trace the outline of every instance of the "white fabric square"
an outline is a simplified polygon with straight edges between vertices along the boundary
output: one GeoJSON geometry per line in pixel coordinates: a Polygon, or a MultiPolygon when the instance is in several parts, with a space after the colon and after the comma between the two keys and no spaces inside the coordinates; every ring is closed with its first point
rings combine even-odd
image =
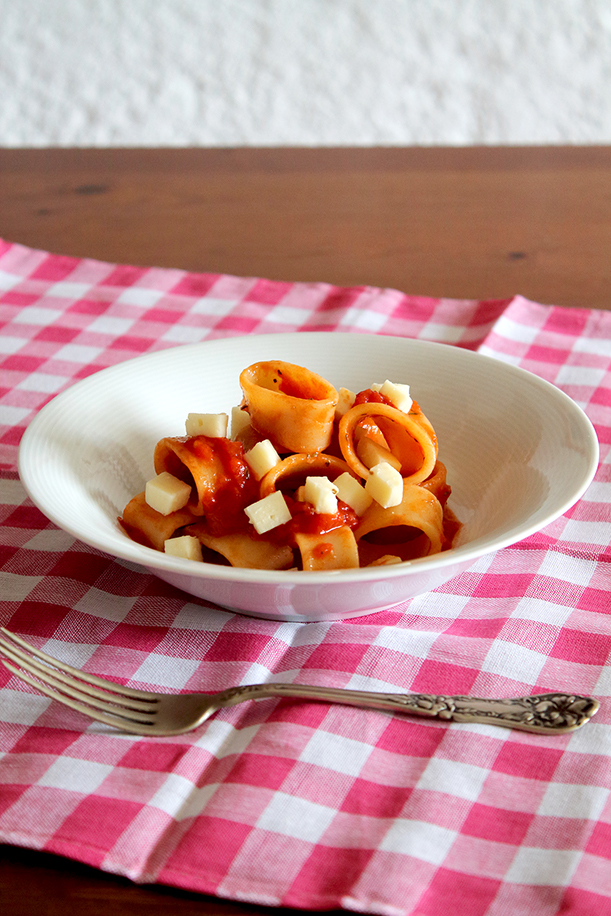
{"type": "Polygon", "coordinates": [[[259,828],[313,843],[318,842],[333,820],[336,814],[335,809],[277,791],[255,825],[259,828]]]}
{"type": "Polygon", "coordinates": [[[415,788],[440,792],[472,801],[476,801],[480,794],[484,783],[488,775],[488,769],[457,761],[434,757],[430,759],[415,788]]]}
{"type": "Polygon", "coordinates": [[[24,346],[27,341],[23,338],[14,337],[6,334],[0,334],[0,353],[8,355],[16,353],[24,346]]]}
{"type": "Polygon", "coordinates": [[[561,627],[571,615],[573,610],[570,606],[566,606],[536,598],[529,597],[521,599],[516,607],[510,615],[514,619],[537,621],[561,627]]]}
{"type": "Polygon", "coordinates": [[[113,622],[122,622],[138,598],[131,596],[122,596],[91,587],[87,592],[75,605],[75,609],[81,612],[95,617],[113,622]]]}
{"type": "Polygon", "coordinates": [[[182,689],[193,675],[199,666],[199,661],[192,659],[187,659],[165,656],[152,652],[134,674],[132,680],[137,681],[142,681],[156,685],[176,689],[182,689]]]}
{"type": "Polygon", "coordinates": [[[511,365],[518,366],[520,365],[522,358],[520,355],[512,355],[507,353],[503,353],[485,344],[478,348],[478,353],[494,358],[511,365]]]}
{"type": "Polygon", "coordinates": [[[378,331],[386,324],[388,317],[384,314],[372,311],[363,311],[355,309],[349,309],[339,321],[338,328],[345,326],[355,327],[374,332],[378,331]]]}
{"type": "Polygon", "coordinates": [[[417,336],[422,339],[428,339],[439,342],[451,343],[455,343],[462,338],[464,329],[461,327],[446,325],[433,322],[427,322],[417,336]]]}
{"type": "Polygon", "coordinates": [[[122,317],[107,315],[101,315],[94,320],[87,328],[88,332],[116,337],[127,333],[134,326],[134,320],[122,317]]]}
{"type": "Polygon", "coordinates": [[[90,284],[65,281],[61,281],[50,285],[46,291],[45,295],[53,297],[71,299],[76,300],[84,297],[91,288],[90,284]]]}
{"type": "MultiPolygon", "coordinates": [[[[589,722],[586,728],[581,728],[571,733],[567,751],[572,753],[591,754],[598,754],[607,757],[611,757],[611,730],[607,725],[599,724],[594,720],[589,722]]],[[[596,686],[593,691],[596,695],[611,695],[611,688],[605,693],[596,686]]],[[[609,670],[607,665],[604,670],[609,670]]]]}
{"type": "Polygon", "coordinates": [[[304,624],[284,622],[279,625],[273,635],[274,639],[282,642],[289,646],[295,645],[294,641],[296,636],[297,630],[306,625],[304,624]]]}
{"type": "Polygon", "coordinates": [[[495,334],[499,337],[508,339],[512,341],[529,344],[533,343],[540,332],[539,327],[535,327],[518,323],[514,321],[506,315],[502,315],[495,324],[494,330],[495,334]]]}
{"type": "MultiPolygon", "coordinates": [[[[460,615],[470,599],[468,595],[457,595],[438,592],[430,592],[412,599],[409,608],[410,615],[429,617],[437,617],[445,619],[455,619],[460,615]]],[[[475,570],[472,565],[470,571],[475,570]]]]}
{"type": "Polygon", "coordinates": [[[18,284],[22,282],[23,277],[1,270],[0,271],[0,289],[4,291],[8,291],[18,284]]]}
{"type": "Polygon", "coordinates": [[[33,372],[19,383],[16,388],[20,390],[48,393],[54,393],[69,382],[69,377],[38,372],[33,372]]]}
{"type": "Polygon", "coordinates": [[[234,615],[230,612],[226,612],[204,607],[188,602],[180,610],[174,619],[172,627],[177,629],[200,630],[215,632],[220,632],[223,628],[234,615]]]}
{"type": "Polygon", "coordinates": [[[241,682],[242,685],[248,685],[264,683],[269,680],[271,672],[269,668],[254,661],[249,667],[242,677],[241,682]]]}
{"type": "Polygon", "coordinates": [[[30,305],[28,308],[22,309],[16,323],[37,326],[47,326],[57,320],[63,314],[59,310],[30,305]]]}
{"type": "Polygon", "coordinates": [[[209,331],[187,325],[173,324],[165,331],[161,337],[162,340],[179,344],[186,344],[198,342],[207,336],[209,331]]]}
{"type": "Polygon", "coordinates": [[[602,335],[599,337],[580,337],[576,339],[572,347],[573,352],[582,352],[602,356],[608,358],[609,354],[609,344],[608,337],[602,335]]]}
{"type": "Polygon", "coordinates": [[[42,647],[45,652],[59,660],[78,668],[82,668],[89,660],[98,648],[98,644],[76,643],[69,643],[64,641],[51,638],[42,647]]]}
{"type": "Polygon", "coordinates": [[[113,765],[78,759],[63,756],[56,759],[37,782],[35,785],[49,787],[86,794],[94,793],[114,769],[113,765]]]}
{"type": "Polygon", "coordinates": [[[395,627],[382,627],[371,644],[399,651],[418,658],[426,659],[432,646],[439,637],[439,633],[433,632],[399,629],[395,627]]]}
{"type": "Polygon", "coordinates": [[[157,303],[164,293],[158,290],[136,287],[130,287],[123,290],[117,298],[115,302],[126,304],[130,304],[138,306],[148,307],[157,303]]]}
{"type": "Polygon", "coordinates": [[[552,782],[548,784],[545,794],[541,802],[537,814],[546,816],[585,819],[597,821],[602,813],[609,794],[609,790],[600,786],[559,783],[552,782]]]}
{"type": "MultiPolygon", "coordinates": [[[[599,677],[593,689],[593,693],[602,696],[611,696],[611,665],[606,664],[601,670],[599,677]]],[[[588,732],[592,724],[591,722],[588,726],[588,732]]]]}
{"type": "Polygon", "coordinates": [[[190,313],[207,315],[224,316],[230,313],[238,304],[237,300],[229,299],[222,299],[210,297],[202,297],[194,302],[190,308],[190,313]]]}
{"type": "MultiPolygon", "coordinates": [[[[285,305],[278,305],[271,310],[267,315],[265,321],[300,327],[312,318],[312,312],[308,309],[303,309],[285,305]]],[[[320,315],[321,323],[324,321],[324,312],[320,315]]]]}
{"type": "Polygon", "coordinates": [[[147,805],[160,809],[178,821],[198,816],[217,789],[219,784],[210,784],[198,789],[192,781],[176,773],[170,773],[163,784],[149,801],[147,805]]]}
{"type": "Polygon", "coordinates": [[[418,859],[438,866],[442,864],[456,838],[456,833],[446,828],[427,822],[397,818],[393,822],[383,839],[379,847],[380,851],[398,853],[418,859]]]}
{"type": "Polygon", "coordinates": [[[597,566],[596,561],[572,557],[552,551],[548,551],[539,568],[539,574],[565,581],[582,586],[588,586],[597,566]]]}
{"type": "Polygon", "coordinates": [[[611,523],[600,521],[594,521],[588,522],[569,518],[563,531],[562,538],[563,541],[570,541],[581,543],[595,544],[605,546],[611,542],[611,523]]]}
{"type": "Polygon", "coordinates": [[[231,755],[237,755],[242,754],[257,735],[261,725],[256,725],[245,728],[237,729],[229,723],[217,718],[213,718],[207,724],[202,736],[196,741],[196,746],[205,749],[219,760],[231,755]]]}
{"type": "Polygon", "coordinates": [[[95,347],[71,344],[67,344],[60,349],[52,358],[56,361],[63,361],[86,365],[93,362],[103,351],[103,347],[95,347]]]}
{"type": "Polygon", "coordinates": [[[26,408],[22,408],[10,405],[0,405],[0,425],[6,425],[7,427],[18,426],[24,419],[30,415],[32,409],[26,408]]]}
{"type": "Polygon", "coordinates": [[[70,549],[75,542],[75,538],[62,529],[43,529],[37,533],[24,544],[25,549],[44,551],[54,553],[62,553],[70,549]]]}
{"type": "Polygon", "coordinates": [[[355,777],[359,775],[363,767],[373,750],[371,746],[355,740],[323,731],[318,729],[304,748],[299,757],[300,761],[310,763],[337,772],[346,774],[355,777]]]}
{"type": "Polygon", "coordinates": [[[529,684],[536,684],[541,671],[546,661],[546,655],[529,648],[497,639],[492,645],[483,662],[482,669],[505,677],[529,684]]]}
{"type": "Polygon", "coordinates": [[[586,490],[582,498],[582,500],[589,502],[611,503],[611,482],[601,481],[593,481],[586,490]]]}
{"type": "Polygon", "coordinates": [[[606,368],[587,367],[572,365],[563,365],[559,370],[554,381],[558,385],[573,385],[593,387],[598,387],[603,380],[606,374],[606,368]]]}
{"type": "Polygon", "coordinates": [[[27,576],[9,573],[4,571],[0,571],[0,591],[3,601],[15,601],[17,602],[25,600],[32,590],[41,582],[44,577],[40,576],[27,576]]]}
{"type": "Polygon", "coordinates": [[[5,505],[19,505],[26,499],[26,493],[20,480],[7,480],[0,480],[0,502],[5,505]]]}
{"type": "Polygon", "coordinates": [[[521,846],[518,850],[505,876],[506,881],[524,885],[530,884],[544,886],[565,886],[569,884],[581,857],[581,851],[548,849],[521,846]]]}
{"type": "Polygon", "coordinates": [[[0,721],[7,723],[29,726],[33,725],[46,710],[53,700],[36,694],[29,694],[20,690],[12,690],[5,686],[2,691],[2,703],[0,707],[0,721]]]}

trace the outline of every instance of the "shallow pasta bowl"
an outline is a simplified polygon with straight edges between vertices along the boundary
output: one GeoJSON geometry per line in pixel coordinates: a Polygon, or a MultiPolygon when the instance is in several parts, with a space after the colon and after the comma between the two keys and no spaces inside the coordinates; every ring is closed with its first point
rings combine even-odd
{"type": "Polygon", "coordinates": [[[82,380],[44,406],[26,430],[19,450],[20,477],[31,499],[51,521],[84,543],[142,567],[185,592],[229,609],[262,618],[297,621],[332,620],[354,617],[391,607],[444,584],[486,554],[507,547],[540,530],[568,510],[582,495],[594,476],[598,460],[598,443],[592,425],[579,406],[557,388],[530,373],[492,358],[443,344],[376,335],[308,332],[240,337],[172,348],[124,362],[82,380]],[[117,521],[127,503],[153,475],[154,445],[165,436],[183,436],[185,419],[190,412],[227,412],[242,399],[238,376],[247,365],[271,358],[306,366],[338,387],[359,391],[385,379],[407,384],[435,429],[452,492],[449,504],[463,525],[455,546],[443,553],[395,565],[320,572],[239,569],[169,556],[130,541],[117,521]]]}

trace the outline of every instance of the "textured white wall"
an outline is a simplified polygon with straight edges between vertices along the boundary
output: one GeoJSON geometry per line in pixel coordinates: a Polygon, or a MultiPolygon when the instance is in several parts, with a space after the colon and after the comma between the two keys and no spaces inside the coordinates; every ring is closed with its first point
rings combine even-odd
{"type": "Polygon", "coordinates": [[[611,143],[611,0],[0,0],[0,146],[466,145],[489,144],[611,143]]]}

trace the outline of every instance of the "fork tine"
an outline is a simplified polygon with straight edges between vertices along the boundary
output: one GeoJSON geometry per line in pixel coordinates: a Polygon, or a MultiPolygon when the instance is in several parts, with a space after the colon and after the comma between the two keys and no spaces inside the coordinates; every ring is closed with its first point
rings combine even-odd
{"type": "Polygon", "coordinates": [[[46,683],[38,680],[5,659],[1,659],[4,665],[21,680],[29,684],[45,695],[75,710],[84,714],[90,718],[126,732],[146,735],[154,731],[152,718],[147,723],[141,715],[138,719],[133,719],[126,714],[112,715],[99,709],[95,709],[90,705],[76,701],[64,693],[55,690],[46,683]]]}
{"type": "Polygon", "coordinates": [[[30,644],[25,640],[1,626],[0,631],[5,638],[0,637],[0,648],[4,647],[24,656],[21,650],[28,652],[27,661],[34,661],[28,656],[34,656],[53,668],[56,672],[60,671],[72,676],[82,682],[135,699],[152,702],[157,700],[155,694],[145,691],[116,684],[71,666],[67,663],[62,662],[30,644]]]}
{"type": "MultiPolygon", "coordinates": [[[[66,674],[60,667],[52,667],[36,658],[27,655],[17,647],[13,648],[0,636],[0,651],[21,667],[40,679],[49,683],[60,691],[78,693],[79,698],[102,710],[107,707],[109,703],[132,710],[146,713],[150,712],[158,700],[153,696],[145,701],[123,695],[121,686],[107,682],[104,690],[89,684],[79,677],[66,674]]],[[[56,666],[61,665],[58,661],[54,660],[56,666]]]]}
{"type": "Polygon", "coordinates": [[[6,659],[1,659],[6,667],[36,688],[53,696],[63,702],[66,697],[79,704],[82,710],[93,716],[93,709],[124,718],[132,722],[152,723],[156,711],[154,703],[145,704],[140,701],[130,700],[110,692],[105,693],[95,688],[81,685],[79,682],[30,660],[2,643],[1,646],[2,652],[16,664],[10,665],[6,659]],[[47,690],[42,690],[45,685],[47,690]]]}

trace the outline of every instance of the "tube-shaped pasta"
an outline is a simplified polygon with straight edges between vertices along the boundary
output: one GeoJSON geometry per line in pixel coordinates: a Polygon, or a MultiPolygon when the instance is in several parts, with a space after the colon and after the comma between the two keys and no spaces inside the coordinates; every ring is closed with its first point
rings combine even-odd
{"type": "Polygon", "coordinates": [[[203,436],[189,437],[167,437],[159,441],[154,451],[154,464],[157,475],[166,470],[174,476],[191,484],[194,488],[194,497],[189,505],[194,515],[205,515],[210,519],[215,518],[223,528],[230,522],[231,516],[242,513],[242,506],[245,500],[254,500],[259,489],[244,458],[244,450],[242,444],[223,438],[211,438],[203,436]]]}
{"type": "Polygon", "coordinates": [[[236,532],[221,536],[215,536],[208,529],[205,523],[196,523],[186,528],[186,533],[197,537],[203,546],[225,558],[231,566],[246,568],[275,569],[287,569],[293,565],[293,551],[289,546],[251,537],[248,532],[236,532]]]}
{"type": "Polygon", "coordinates": [[[303,571],[355,568],[359,567],[359,560],[358,549],[355,537],[351,529],[346,525],[321,534],[296,533],[295,539],[301,554],[303,571]]]}
{"type": "Polygon", "coordinates": [[[297,484],[303,482],[306,476],[315,475],[327,476],[331,481],[346,471],[350,473],[350,469],[346,462],[339,458],[325,453],[315,454],[294,454],[287,457],[275,465],[260,481],[260,497],[266,496],[278,489],[282,483],[291,480],[291,484],[296,484],[291,488],[295,489],[297,484]]]}
{"type": "Polygon", "coordinates": [[[375,502],[367,509],[354,533],[361,553],[361,558],[369,562],[383,555],[398,555],[402,560],[435,554],[441,552],[443,541],[443,508],[433,493],[423,487],[405,482],[403,486],[403,497],[401,503],[395,507],[384,508],[375,502]]]}
{"type": "Polygon", "coordinates": [[[451,488],[447,483],[447,471],[445,466],[442,462],[437,461],[430,476],[419,485],[427,489],[435,495],[442,505],[444,506],[451,492],[451,488]]]}
{"type": "Polygon", "coordinates": [[[125,508],[121,519],[121,523],[131,538],[140,543],[158,550],[163,551],[165,541],[173,536],[177,530],[193,522],[193,514],[188,507],[170,513],[164,516],[148,505],[143,492],[132,498],[125,508]]]}
{"type": "Polygon", "coordinates": [[[339,444],[343,455],[352,472],[365,479],[370,476],[370,471],[357,455],[355,435],[360,422],[366,417],[373,419],[382,432],[391,452],[401,463],[401,474],[408,483],[417,484],[429,477],[434,468],[437,456],[437,442],[435,434],[429,422],[423,414],[416,412],[407,414],[397,408],[382,402],[364,402],[351,407],[339,422],[339,444]]]}
{"type": "Polygon", "coordinates": [[[313,453],[324,450],[331,441],[336,406],[339,395],[335,388],[323,378],[310,370],[284,361],[275,360],[255,363],[241,372],[240,383],[246,405],[251,417],[252,426],[266,437],[270,438],[279,451],[313,453]]]}

